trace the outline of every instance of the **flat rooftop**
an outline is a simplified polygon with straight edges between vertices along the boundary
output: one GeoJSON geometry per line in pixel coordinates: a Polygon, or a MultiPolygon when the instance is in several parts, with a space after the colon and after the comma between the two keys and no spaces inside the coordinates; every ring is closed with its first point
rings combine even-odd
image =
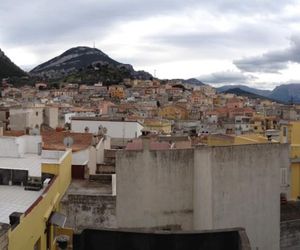
{"type": "Polygon", "coordinates": [[[111,184],[106,184],[100,183],[96,181],[82,180],[72,180],[72,181],[68,188],[66,192],[66,196],[69,195],[111,195],[112,189],[111,184]]]}
{"type": "Polygon", "coordinates": [[[59,159],[52,158],[46,158],[36,154],[24,154],[24,156],[22,157],[0,157],[0,169],[4,169],[23,170],[28,170],[28,175],[32,177],[41,177],[41,164],[44,163],[58,163],[59,159]]]}
{"type": "Polygon", "coordinates": [[[24,190],[24,187],[20,186],[13,186],[1,185],[0,188],[0,223],[8,223],[9,225],[9,215],[14,212],[18,212],[23,213],[34,203],[43,192],[44,188],[39,191],[30,191],[24,190]]]}

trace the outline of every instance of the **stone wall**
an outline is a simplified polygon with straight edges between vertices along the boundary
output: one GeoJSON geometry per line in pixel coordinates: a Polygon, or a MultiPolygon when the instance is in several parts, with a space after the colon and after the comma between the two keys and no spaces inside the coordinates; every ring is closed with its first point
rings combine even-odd
{"type": "Polygon", "coordinates": [[[280,227],[281,231],[280,236],[280,249],[283,250],[295,250],[300,249],[300,219],[296,219],[298,220],[282,221],[280,227]]]}
{"type": "Polygon", "coordinates": [[[0,250],[8,250],[8,231],[10,227],[8,224],[6,224],[0,223],[0,250]]]}
{"type": "Polygon", "coordinates": [[[96,229],[101,228],[116,228],[116,197],[107,195],[82,195],[70,194],[65,196],[61,203],[61,210],[67,217],[66,227],[74,228],[75,232],[79,232],[83,229],[88,228],[92,228],[96,229]]]}

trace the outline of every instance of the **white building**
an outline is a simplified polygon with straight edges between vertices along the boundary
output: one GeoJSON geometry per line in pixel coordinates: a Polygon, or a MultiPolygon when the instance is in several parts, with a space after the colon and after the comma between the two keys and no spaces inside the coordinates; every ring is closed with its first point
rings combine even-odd
{"type": "Polygon", "coordinates": [[[14,212],[24,213],[43,193],[48,184],[46,181],[40,190],[33,191],[24,189],[24,186],[31,177],[42,181],[42,163],[57,164],[64,156],[66,152],[64,151],[54,151],[50,152],[41,150],[41,136],[35,136],[23,135],[25,136],[15,137],[0,136],[0,222],[5,223],[9,223],[9,215],[14,212]]]}
{"type": "Polygon", "coordinates": [[[97,117],[73,117],[71,120],[71,130],[74,132],[87,132],[97,134],[100,126],[101,126],[107,129],[107,135],[112,138],[116,138],[120,139],[122,138],[126,139],[130,139],[139,137],[142,133],[143,126],[137,121],[131,121],[109,120],[102,120],[97,117]]]}

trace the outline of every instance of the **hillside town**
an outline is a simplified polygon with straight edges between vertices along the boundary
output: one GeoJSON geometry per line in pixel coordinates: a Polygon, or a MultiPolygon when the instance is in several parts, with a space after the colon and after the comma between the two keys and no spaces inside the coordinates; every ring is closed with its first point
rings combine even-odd
{"type": "MultiPolygon", "coordinates": [[[[180,232],[207,230],[211,238],[205,240],[208,249],[295,249],[300,246],[300,202],[300,136],[300,105],[278,103],[271,99],[242,96],[231,93],[218,93],[215,88],[205,84],[189,84],[179,80],[153,80],[125,79],[117,85],[106,85],[100,82],[91,85],[68,83],[62,83],[55,88],[46,82],[38,82],[33,86],[24,86],[17,88],[3,80],[0,103],[0,249],[58,249],[92,249],[103,241],[108,244],[120,235],[141,233],[145,230],[170,233],[165,243],[171,249],[180,232]],[[105,236],[111,229],[118,236],[105,236]]],[[[203,233],[192,235],[196,245],[205,239],[203,233]]],[[[145,233],[147,243],[140,238],[136,238],[142,245],[155,240],[145,233]]]]}

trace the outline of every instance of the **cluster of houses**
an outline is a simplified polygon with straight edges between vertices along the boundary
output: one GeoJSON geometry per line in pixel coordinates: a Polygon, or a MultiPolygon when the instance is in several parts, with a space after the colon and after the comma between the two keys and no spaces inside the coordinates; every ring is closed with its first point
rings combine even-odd
{"type": "MultiPolygon", "coordinates": [[[[7,85],[2,86],[0,104],[0,153],[4,165],[0,165],[0,184],[7,187],[8,192],[16,182],[19,190],[31,172],[30,159],[35,155],[35,169],[41,168],[35,177],[39,182],[49,179],[53,186],[45,188],[43,197],[52,197],[52,210],[48,213],[46,226],[71,235],[88,228],[118,228],[180,230],[200,230],[244,227],[254,249],[275,249],[300,245],[296,239],[291,239],[292,246],[283,241],[283,233],[292,229],[280,225],[280,207],[300,200],[300,106],[280,104],[270,100],[245,97],[226,93],[218,93],[212,86],[187,84],[179,80],[125,80],[118,85],[106,86],[98,82],[93,85],[63,84],[54,89],[45,83],[17,88],[7,85]],[[58,212],[65,214],[66,227],[51,222],[58,212]],[[15,170],[22,178],[22,182],[11,174],[15,170]],[[4,148],[8,145],[14,154],[4,148]],[[7,161],[15,163],[4,167],[7,161]],[[17,170],[15,162],[22,168],[17,170]]],[[[44,223],[39,223],[41,230],[26,234],[22,239],[31,247],[55,242],[55,235],[44,235],[44,223]]],[[[47,199],[42,198],[29,212],[23,207],[18,220],[19,228],[30,230],[30,224],[26,224],[26,218],[39,218],[39,211],[46,210],[47,199]]],[[[16,226],[4,213],[0,222],[9,223],[12,229],[16,226]]],[[[8,237],[19,237],[16,231],[9,229],[8,237]]],[[[300,228],[293,227],[295,238],[300,232],[300,228]]],[[[22,249],[17,244],[12,243],[10,249],[22,249]]],[[[49,249],[55,249],[53,244],[49,249]]]]}

